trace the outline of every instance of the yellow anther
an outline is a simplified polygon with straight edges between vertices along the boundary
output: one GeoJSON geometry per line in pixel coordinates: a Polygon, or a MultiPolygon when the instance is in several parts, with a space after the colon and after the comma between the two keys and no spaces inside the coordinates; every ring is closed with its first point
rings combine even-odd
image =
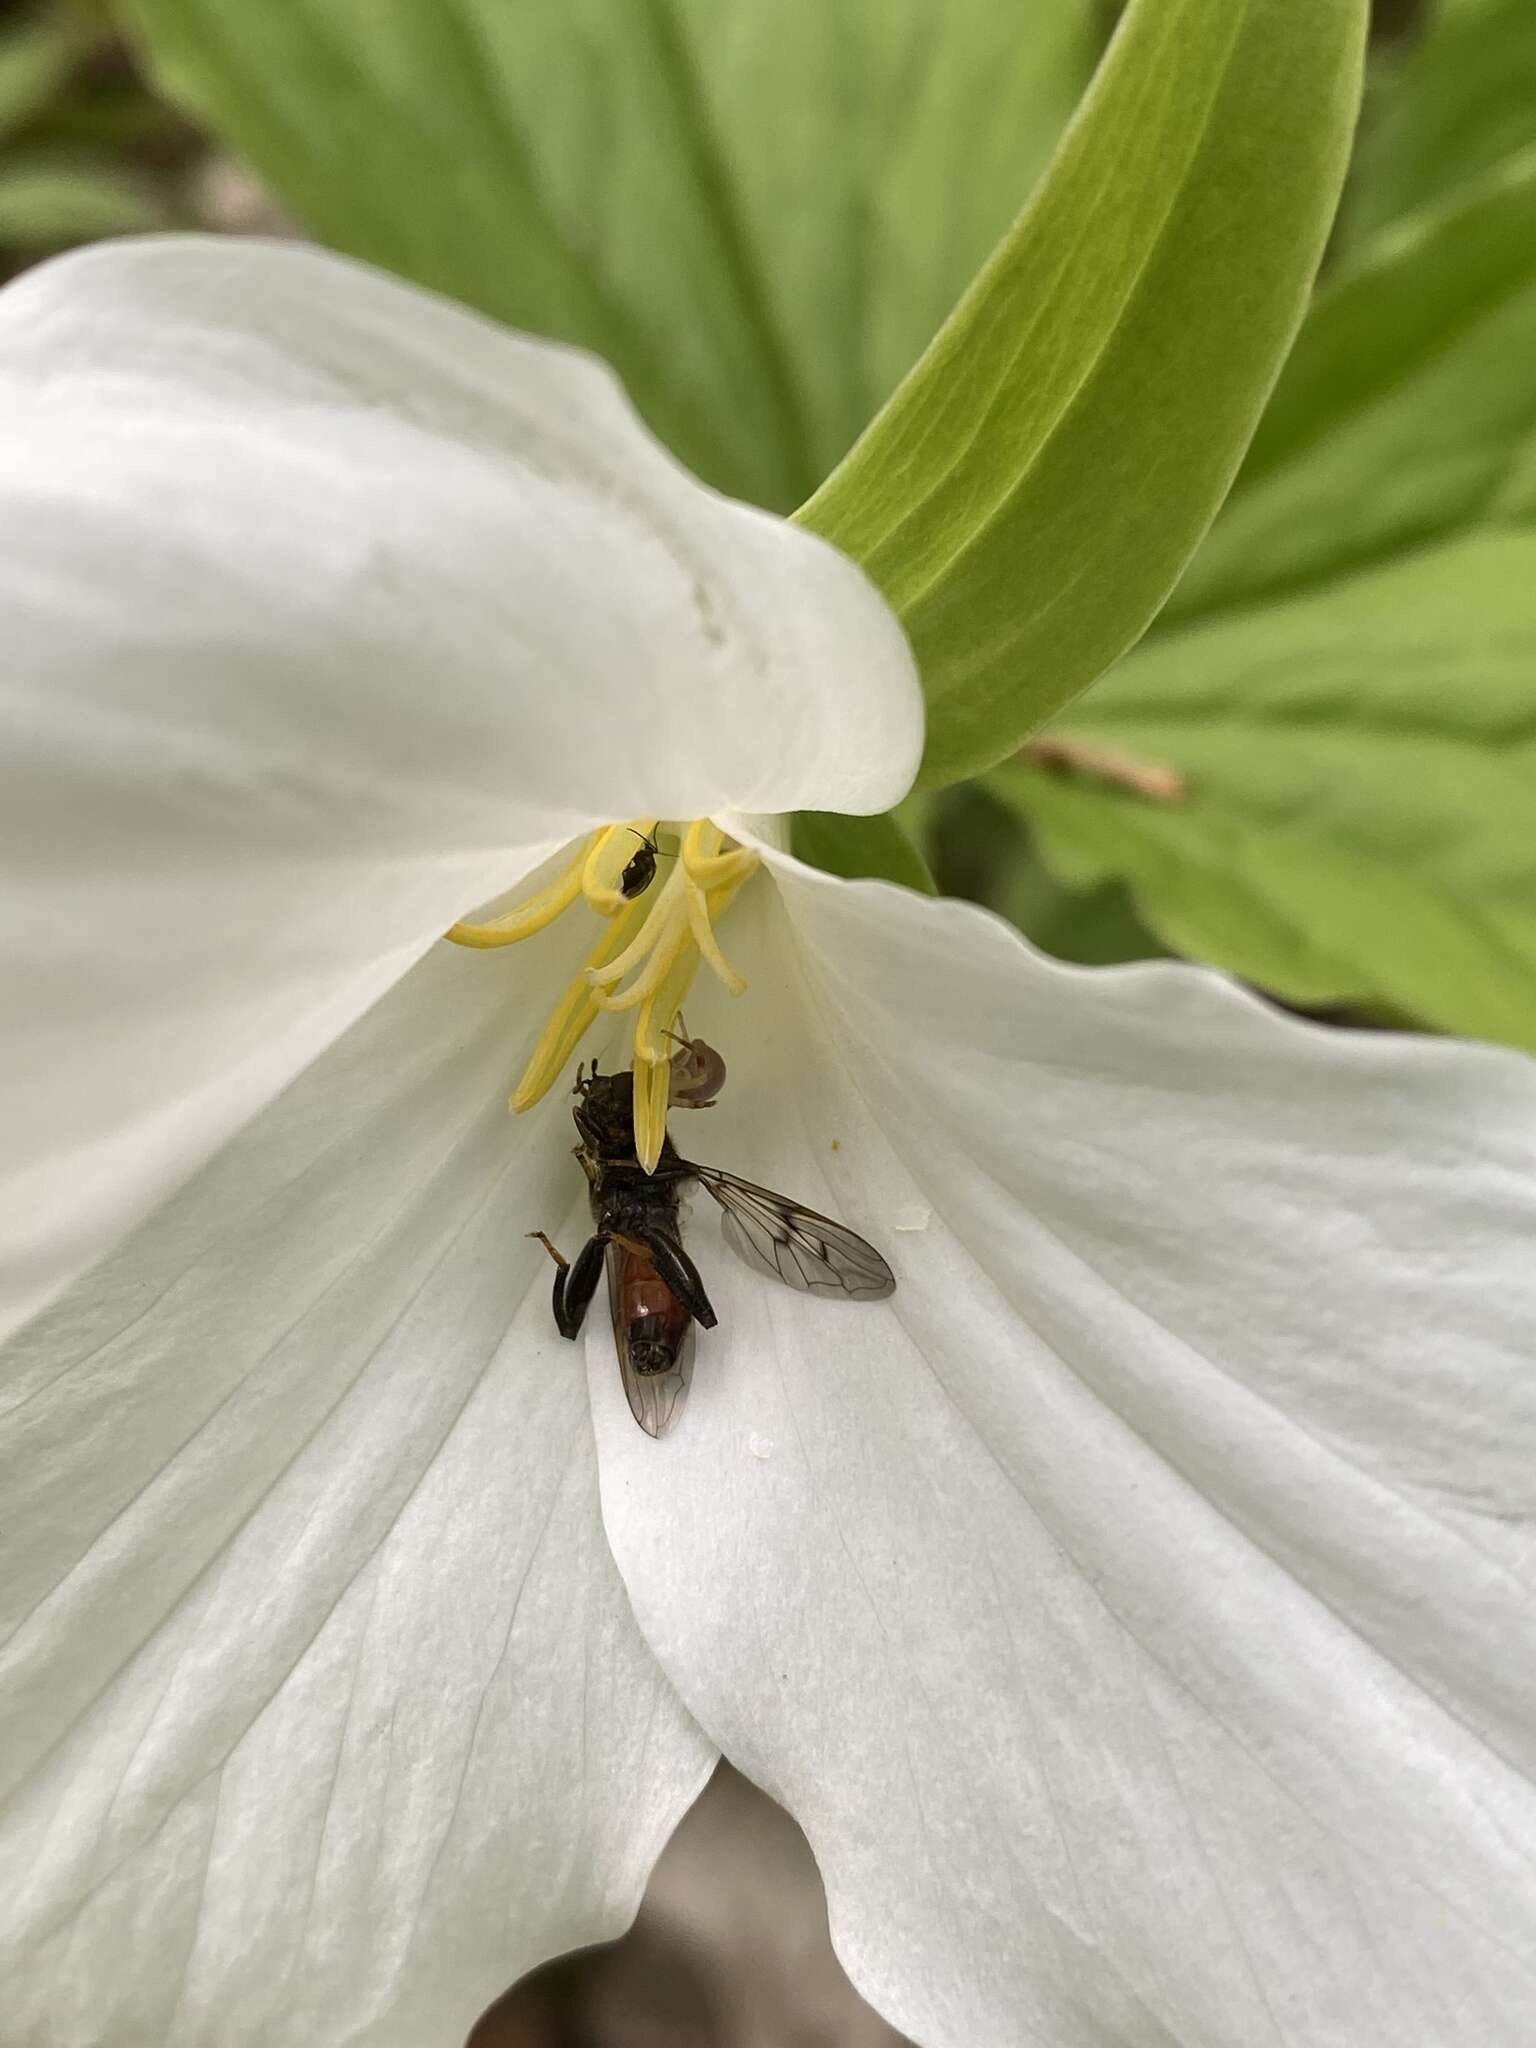
{"type": "Polygon", "coordinates": [[[707,890],[713,890],[731,882],[745,879],[758,865],[758,855],[751,849],[735,848],[728,852],[719,852],[725,835],[710,819],[692,821],[683,839],[681,857],[682,865],[689,879],[707,890]]]}
{"type": "MultiPolygon", "coordinates": [[[[674,897],[655,937],[649,960],[628,987],[617,993],[603,993],[600,985],[595,997],[599,1008],[608,1011],[622,1011],[635,1008],[656,991],[683,953],[691,935],[685,902],[680,890],[674,897]]],[[[610,970],[605,969],[600,971],[606,981],[610,970]]],[[[597,979],[590,973],[589,980],[597,979]]]]}
{"type": "Polygon", "coordinates": [[[634,1037],[635,1061],[669,1065],[674,1048],[669,1039],[683,1004],[687,999],[701,958],[696,948],[684,945],[674,954],[665,975],[655,989],[640,1005],[636,1017],[634,1037]]]}
{"type": "Polygon", "coordinates": [[[721,951],[712,928],[711,900],[704,889],[685,873],[684,888],[690,933],[700,954],[732,996],[744,992],[747,983],[731,966],[721,951]]]}
{"type": "Polygon", "coordinates": [[[675,873],[647,906],[647,914],[635,938],[623,951],[600,968],[589,971],[589,979],[595,987],[609,987],[621,982],[626,975],[641,965],[665,939],[678,914],[682,891],[681,873],[675,873]]]}
{"type": "Polygon", "coordinates": [[[536,1103],[556,1081],[599,1011],[595,993],[587,978],[587,969],[601,964],[606,956],[625,944],[645,917],[642,905],[625,906],[629,914],[607,924],[580,970],[567,988],[545,1028],[510,1099],[510,1108],[519,1113],[536,1103]]]}
{"type": "Polygon", "coordinates": [[[666,1138],[666,1118],[669,1102],[671,1075],[670,1062],[656,1063],[637,1059],[634,1066],[633,1113],[636,1158],[645,1172],[653,1172],[660,1157],[666,1138]]]}
{"type": "Polygon", "coordinates": [[[471,948],[490,949],[517,943],[550,925],[575,899],[581,889],[583,872],[591,847],[600,834],[595,834],[556,880],[519,905],[483,923],[456,922],[445,935],[454,942],[471,948]]]}
{"type": "Polygon", "coordinates": [[[730,992],[739,994],[746,984],[721,953],[713,928],[759,861],[751,849],[728,846],[722,830],[705,819],[688,824],[676,864],[660,888],[626,901],[619,885],[640,840],[653,838],[660,820],[650,815],[592,832],[557,878],[527,902],[485,923],[457,923],[448,936],[465,945],[486,947],[512,944],[544,928],[580,895],[606,920],[600,934],[545,1026],[510,1100],[517,1112],[533,1106],[561,1076],[586,1031],[601,1013],[634,1011],[633,1056],[636,1157],[647,1172],[653,1171],[665,1144],[673,1028],[701,961],[706,962],[730,992]]]}

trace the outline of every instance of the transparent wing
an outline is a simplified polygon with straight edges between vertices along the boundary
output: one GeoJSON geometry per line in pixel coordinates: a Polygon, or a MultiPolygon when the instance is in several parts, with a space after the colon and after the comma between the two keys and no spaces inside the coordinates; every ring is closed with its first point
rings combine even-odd
{"type": "Polygon", "coordinates": [[[801,1291],[864,1300],[882,1299],[895,1291],[895,1277],[885,1260],[869,1243],[844,1226],[777,1193],[716,1169],[694,1164],[690,1170],[723,1209],[722,1233],[728,1245],[749,1263],[801,1291]]]}
{"type": "Polygon", "coordinates": [[[658,1439],[666,1435],[681,1414],[692,1380],[695,1350],[695,1328],[690,1318],[680,1333],[671,1367],[660,1373],[639,1373],[631,1352],[629,1323],[623,1308],[625,1251],[611,1242],[606,1251],[606,1269],[610,1310],[622,1382],[635,1422],[649,1435],[658,1439]]]}

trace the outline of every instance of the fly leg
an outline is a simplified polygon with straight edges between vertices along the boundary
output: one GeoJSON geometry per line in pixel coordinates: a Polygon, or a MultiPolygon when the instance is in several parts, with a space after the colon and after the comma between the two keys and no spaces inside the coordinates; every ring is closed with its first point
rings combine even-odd
{"type": "Polygon", "coordinates": [[[531,1232],[529,1236],[541,1242],[556,1266],[552,1295],[552,1307],[558,1331],[563,1337],[573,1340],[579,1333],[602,1271],[606,1237],[598,1234],[587,1241],[574,1264],[568,1262],[544,1232],[531,1232]]]}
{"type": "Polygon", "coordinates": [[[659,1234],[643,1236],[642,1244],[658,1275],[702,1328],[714,1328],[718,1321],[697,1268],[681,1245],[659,1234]]]}

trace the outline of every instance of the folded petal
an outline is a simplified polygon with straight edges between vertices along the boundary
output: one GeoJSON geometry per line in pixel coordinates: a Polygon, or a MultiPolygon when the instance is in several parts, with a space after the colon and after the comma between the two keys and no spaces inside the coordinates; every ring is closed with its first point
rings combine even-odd
{"type": "Polygon", "coordinates": [[[883,809],[909,782],[920,744],[919,696],[900,629],[856,569],[811,536],[703,490],[648,438],[605,369],[313,249],[187,238],[112,245],[42,267],[0,294],[0,429],[5,439],[0,785],[0,1128],[0,1321],[13,1322],[90,1261],[373,1000],[449,923],[599,819],[747,807],[883,809]]]}
{"type": "Polygon", "coordinates": [[[873,1239],[899,1274],[888,1305],[815,1302],[754,1277],[693,1228],[720,1321],[701,1349],[686,1423],[660,1446],[638,1438],[591,1339],[605,1521],[643,1629],[695,1716],[730,1757],[796,1813],[822,1862],[838,1949],[865,1996],[928,2048],[1153,2044],[1517,2048],[1536,2009],[1536,1545],[1536,1378],[1536,1068],[1517,1054],[1300,1026],[1204,971],[1169,965],[1087,973],[1050,964],[982,912],[810,874],[779,858],[757,958],[736,938],[758,1003],[778,979],[782,1013],[749,1039],[703,1012],[691,1019],[734,1063],[714,1124],[683,1148],[829,1211],[873,1239]]]}
{"type": "Polygon", "coordinates": [[[541,1226],[569,1244],[574,1172],[562,1148],[503,1108],[516,1048],[502,1004],[502,964],[440,947],[121,1251],[13,1342],[0,1416],[6,1559],[0,1582],[0,2011],[16,2048],[368,2043],[373,2048],[458,2048],[478,2011],[517,1974],[555,1952],[616,1933],[632,1914],[653,1859],[715,1760],[638,1635],[600,1529],[585,1374],[550,1322],[547,1259],[522,1233],[541,1226]]]}

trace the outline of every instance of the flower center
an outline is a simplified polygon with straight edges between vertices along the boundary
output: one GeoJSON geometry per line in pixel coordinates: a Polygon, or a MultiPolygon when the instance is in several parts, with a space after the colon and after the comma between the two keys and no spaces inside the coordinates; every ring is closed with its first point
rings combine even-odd
{"type": "Polygon", "coordinates": [[[445,936],[469,947],[491,948],[514,944],[542,930],[581,897],[605,922],[580,971],[556,1006],[509,1101],[514,1112],[528,1109],[550,1089],[599,1012],[633,1012],[634,1121],[637,1157],[645,1171],[653,1171],[664,1142],[673,1046],[669,1037],[702,959],[733,995],[746,986],[719,949],[713,926],[759,863],[756,852],[727,842],[723,831],[706,818],[682,826],[676,855],[656,842],[657,818],[649,817],[601,827],[582,844],[561,874],[531,898],[483,924],[457,922],[445,936]],[[671,867],[658,887],[653,879],[658,861],[671,867]]]}

